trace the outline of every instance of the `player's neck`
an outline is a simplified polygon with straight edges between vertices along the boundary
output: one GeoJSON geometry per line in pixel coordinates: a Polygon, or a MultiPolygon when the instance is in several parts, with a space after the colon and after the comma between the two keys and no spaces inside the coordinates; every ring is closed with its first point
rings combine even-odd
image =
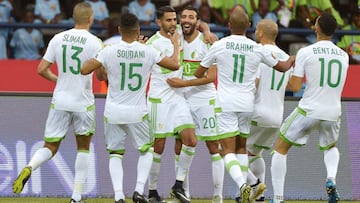
{"type": "Polygon", "coordinates": [[[273,40],[267,39],[261,39],[260,43],[263,45],[270,44],[271,45],[275,45],[275,42],[273,40]]]}
{"type": "Polygon", "coordinates": [[[137,39],[133,37],[135,36],[124,36],[123,34],[122,39],[123,41],[129,43],[131,43],[137,40],[137,39]]]}
{"type": "Polygon", "coordinates": [[[198,37],[199,32],[200,31],[196,30],[190,35],[183,35],[186,42],[187,41],[189,43],[196,39],[197,35],[198,37]]]}
{"type": "Polygon", "coordinates": [[[323,41],[324,40],[331,41],[332,37],[331,36],[327,36],[319,35],[317,37],[317,41],[323,41]]]}
{"type": "Polygon", "coordinates": [[[84,29],[89,31],[90,29],[90,25],[82,25],[78,24],[73,27],[76,29],[84,29]]]}

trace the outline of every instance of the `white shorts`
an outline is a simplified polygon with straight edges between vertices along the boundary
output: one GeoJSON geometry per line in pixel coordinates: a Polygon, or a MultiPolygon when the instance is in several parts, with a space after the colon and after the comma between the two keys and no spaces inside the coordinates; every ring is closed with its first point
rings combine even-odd
{"type": "Polygon", "coordinates": [[[185,101],[179,101],[176,103],[153,103],[149,102],[150,107],[149,116],[150,126],[150,130],[151,134],[153,134],[155,138],[164,138],[169,136],[173,136],[177,134],[183,130],[183,129],[194,128],[194,124],[193,119],[188,106],[185,101]]]}
{"type": "Polygon", "coordinates": [[[147,122],[143,122],[127,124],[112,124],[105,122],[104,123],[105,143],[109,152],[116,152],[121,154],[125,154],[125,148],[126,140],[127,136],[131,141],[134,148],[141,152],[146,152],[151,146],[153,140],[150,136],[149,131],[149,127],[147,122]]]}
{"type": "Polygon", "coordinates": [[[317,130],[319,134],[319,144],[320,150],[325,150],[337,142],[339,136],[340,126],[341,120],[335,121],[330,121],[322,120],[306,117],[306,112],[300,108],[296,108],[286,119],[280,129],[280,135],[283,140],[290,144],[297,146],[301,146],[306,144],[309,138],[310,134],[313,130],[317,130]]]}
{"type": "Polygon", "coordinates": [[[195,126],[195,130],[196,136],[198,140],[209,141],[217,140],[220,139],[216,136],[218,135],[217,130],[218,132],[217,125],[217,120],[215,114],[215,109],[214,105],[206,105],[196,108],[195,107],[191,109],[191,112],[194,120],[195,126]]]}
{"type": "Polygon", "coordinates": [[[50,108],[47,119],[45,129],[45,135],[44,140],[48,142],[58,142],[64,138],[70,126],[73,126],[75,136],[76,135],[93,135],[95,132],[95,125],[96,125],[95,121],[96,115],[94,107],[86,112],[72,112],[61,110],[50,108]]]}
{"type": "Polygon", "coordinates": [[[252,112],[220,112],[222,113],[217,113],[218,129],[218,134],[221,139],[232,137],[239,135],[242,137],[247,138],[249,135],[252,116],[252,112]]]}
{"type": "Polygon", "coordinates": [[[273,145],[279,133],[279,128],[262,127],[260,126],[252,125],[250,131],[250,135],[247,140],[246,143],[247,150],[251,153],[255,155],[260,155],[264,149],[269,150],[273,145]]]}

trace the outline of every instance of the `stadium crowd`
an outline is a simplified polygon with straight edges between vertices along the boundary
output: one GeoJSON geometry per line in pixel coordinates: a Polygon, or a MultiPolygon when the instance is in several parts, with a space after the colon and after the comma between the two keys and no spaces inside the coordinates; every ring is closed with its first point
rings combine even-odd
{"type": "MultiPolygon", "coordinates": [[[[74,26],[51,37],[45,52],[32,58],[41,58],[37,71],[43,78],[56,83],[45,128],[43,148],[38,149],[13,183],[13,193],[20,194],[32,173],[56,154],[71,125],[76,137],[77,149],[73,192],[69,203],[83,203],[82,193],[90,160],[89,154],[91,138],[95,133],[95,101],[92,89],[92,74],[95,73],[98,80],[107,81],[108,88],[104,113],[104,136],[109,157],[109,170],[113,186],[115,203],[125,203],[125,196],[123,190],[123,160],[126,138],[130,138],[134,148],[139,151],[136,184],[132,198],[134,203],[164,203],[157,191],[161,160],[167,138],[175,138],[175,181],[170,190],[171,197],[182,203],[191,203],[191,197],[188,177],[198,141],[205,141],[212,161],[213,203],[223,203],[222,191],[225,168],[237,186],[235,201],[239,203],[265,202],[263,194],[266,189],[264,181],[265,165],[261,154],[265,150],[274,148],[271,167],[272,184],[275,191],[270,203],[284,203],[284,190],[287,154],[292,146],[306,145],[312,131],[319,131],[319,149],[323,152],[326,171],[326,191],[329,203],[336,203],[341,199],[335,185],[340,156],[336,143],[339,137],[341,109],[341,95],[345,82],[350,59],[346,51],[355,53],[356,47],[348,50],[346,43],[354,44],[355,37],[335,39],[335,31],[346,25],[348,30],[358,26],[359,7],[355,7],[351,17],[353,23],[346,22],[330,1],[301,0],[297,1],[271,0],[226,1],[196,0],[187,1],[171,0],[168,5],[159,7],[148,0],[136,0],[129,3],[122,12],[119,24],[113,23],[106,2],[98,0],[77,2],[73,10],[73,19],[65,17],[57,0],[37,0],[34,5],[27,5],[22,20],[26,22],[52,24],[60,23],[69,24],[73,22],[74,26]],[[280,27],[291,27],[313,29],[315,34],[309,33],[304,38],[308,44],[295,54],[288,54],[275,44],[280,27]],[[303,88],[304,80],[307,86],[297,108],[283,121],[285,89],[297,92],[303,88]],[[114,35],[113,26],[117,28],[122,40],[104,47],[100,36],[114,35]],[[231,34],[217,38],[210,28],[211,23],[220,26],[228,26],[231,34]],[[151,25],[156,23],[160,30],[147,36],[141,35],[140,26],[151,25]],[[93,23],[103,26],[108,33],[92,28],[93,23]],[[58,75],[49,68],[57,62],[58,75]],[[148,197],[144,190],[148,179],[148,197]],[[248,28],[256,29],[254,33],[247,33],[248,28]],[[333,41],[337,42],[344,47],[336,46],[333,41]],[[197,8],[208,14],[200,14],[197,8]]],[[[26,34],[31,34],[39,49],[45,48],[45,43],[40,40],[40,34],[31,28],[15,31],[12,37],[18,37],[10,43],[16,57],[24,54],[31,45],[26,34]]],[[[10,2],[2,0],[4,6],[0,8],[13,8],[10,2]]]]}
{"type": "MultiPolygon", "coordinates": [[[[153,30],[142,32],[149,37],[154,34],[156,29],[155,16],[156,9],[162,6],[167,5],[174,7],[177,12],[181,11],[186,5],[191,5],[200,10],[200,19],[208,24],[210,28],[223,28],[227,29],[229,14],[236,6],[241,6],[246,12],[252,24],[253,30],[261,19],[269,19],[277,23],[280,28],[302,28],[307,29],[311,28],[314,24],[316,17],[323,12],[331,13],[337,20],[340,29],[347,30],[359,30],[360,6],[360,0],[343,0],[339,1],[331,0],[242,0],[229,1],[209,0],[111,0],[105,1],[101,0],[85,0],[91,4],[95,12],[95,19],[94,24],[96,24],[104,29],[92,29],[91,32],[103,39],[111,37],[107,32],[111,18],[117,18],[123,13],[129,12],[136,15],[140,21],[140,25],[154,26],[153,30]]],[[[72,13],[73,6],[82,0],[4,0],[0,0],[0,23],[13,23],[20,22],[25,23],[60,24],[73,24],[72,13]]],[[[40,59],[43,54],[50,39],[58,30],[23,28],[10,28],[0,28],[0,59],[40,59]],[[34,40],[27,40],[30,38],[34,40]]],[[[310,34],[306,36],[302,34],[281,35],[281,32],[277,40],[277,42],[281,48],[294,54],[300,48],[311,43],[315,43],[315,35],[310,34]]],[[[342,36],[336,36],[332,41],[339,42],[339,46],[353,55],[351,63],[360,63],[359,59],[360,51],[360,39],[358,35],[346,35],[342,36]]],[[[230,33],[220,31],[215,33],[220,39],[230,33]]],[[[254,34],[249,34],[249,37],[254,38],[254,34]]]]}

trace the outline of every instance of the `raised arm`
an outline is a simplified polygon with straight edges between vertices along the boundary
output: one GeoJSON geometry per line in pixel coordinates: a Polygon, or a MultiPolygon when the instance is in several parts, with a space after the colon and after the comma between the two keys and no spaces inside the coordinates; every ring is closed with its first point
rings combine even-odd
{"type": "Polygon", "coordinates": [[[165,57],[157,64],[159,65],[170,70],[178,70],[180,66],[180,36],[176,31],[173,35],[169,34],[170,35],[170,39],[174,47],[173,55],[169,57],[165,57]]]}

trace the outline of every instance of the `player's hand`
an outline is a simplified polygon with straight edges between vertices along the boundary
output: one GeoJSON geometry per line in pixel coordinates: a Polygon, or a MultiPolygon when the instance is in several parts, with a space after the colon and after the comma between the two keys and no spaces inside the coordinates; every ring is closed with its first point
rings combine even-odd
{"type": "Polygon", "coordinates": [[[147,42],[148,39],[149,38],[143,35],[140,35],[139,34],[138,39],[137,41],[144,44],[147,42]]]}
{"type": "Polygon", "coordinates": [[[169,78],[168,77],[167,82],[171,87],[175,87],[177,88],[182,87],[186,87],[187,85],[186,86],[186,81],[183,80],[179,78],[169,78]]]}
{"type": "Polygon", "coordinates": [[[181,37],[179,33],[175,32],[174,34],[168,33],[168,34],[173,45],[178,44],[180,44],[180,37],[181,37]]]}
{"type": "Polygon", "coordinates": [[[214,33],[210,32],[206,32],[202,33],[204,34],[204,42],[207,43],[212,44],[217,41],[218,41],[218,38],[214,33]]]}
{"type": "Polygon", "coordinates": [[[289,59],[288,59],[291,64],[291,67],[294,66],[295,62],[295,55],[293,55],[289,56],[289,59]]]}

